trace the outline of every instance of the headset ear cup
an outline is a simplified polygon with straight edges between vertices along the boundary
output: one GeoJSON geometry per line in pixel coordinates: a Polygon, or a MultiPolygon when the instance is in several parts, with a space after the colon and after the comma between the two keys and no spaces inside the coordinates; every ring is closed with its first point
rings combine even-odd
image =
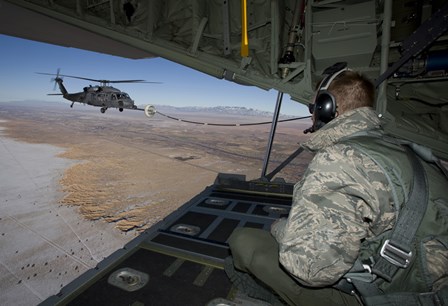
{"type": "Polygon", "coordinates": [[[344,72],[351,69],[347,69],[345,61],[334,65],[326,69],[323,74],[326,75],[319,85],[314,103],[313,115],[314,121],[313,127],[313,131],[318,130],[320,127],[334,119],[336,115],[337,106],[335,98],[328,90],[334,79],[344,72]]]}
{"type": "Polygon", "coordinates": [[[326,91],[321,91],[316,98],[315,101],[314,113],[315,119],[324,123],[328,123],[330,121],[335,118],[336,112],[336,104],[334,96],[330,93],[326,91]]]}

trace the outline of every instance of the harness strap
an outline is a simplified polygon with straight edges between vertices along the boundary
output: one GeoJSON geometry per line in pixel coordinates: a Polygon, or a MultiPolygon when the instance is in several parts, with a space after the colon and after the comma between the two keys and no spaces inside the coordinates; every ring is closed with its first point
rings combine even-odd
{"type": "Polygon", "coordinates": [[[385,306],[424,305],[448,306],[448,288],[444,288],[436,292],[419,293],[415,292],[385,293],[377,286],[385,280],[390,282],[399,268],[406,268],[412,259],[412,244],[417,230],[427,209],[429,193],[426,173],[422,164],[417,155],[427,162],[437,165],[448,179],[448,172],[438,158],[433,155],[431,150],[414,143],[376,134],[366,133],[366,135],[358,135],[381,138],[386,141],[397,144],[404,145],[409,159],[414,170],[413,180],[411,185],[409,199],[402,207],[390,237],[381,248],[380,256],[370,269],[363,269],[364,265],[358,258],[353,267],[335,287],[336,288],[350,294],[359,294],[366,305],[385,306]],[[375,281],[376,275],[382,278],[375,281]]]}
{"type": "Polygon", "coordinates": [[[448,289],[443,289],[437,292],[417,293],[412,292],[402,293],[390,293],[386,295],[380,295],[376,296],[368,297],[364,299],[366,305],[385,306],[392,306],[415,305],[427,305],[444,306],[448,300],[448,289]]]}
{"type": "Polygon", "coordinates": [[[403,205],[397,221],[392,231],[391,237],[383,244],[380,252],[380,256],[369,272],[361,262],[358,258],[353,267],[335,287],[345,292],[354,294],[357,291],[363,298],[382,295],[382,292],[374,282],[376,275],[389,282],[398,270],[398,268],[406,268],[409,264],[412,258],[412,250],[411,246],[417,230],[426,211],[428,199],[427,180],[423,166],[413,150],[409,146],[405,146],[407,155],[414,170],[414,175],[410,192],[409,200],[403,205]]]}
{"type": "Polygon", "coordinates": [[[422,164],[412,149],[406,146],[407,154],[414,170],[414,175],[409,200],[402,208],[398,219],[392,231],[390,239],[386,240],[381,249],[380,253],[380,257],[372,268],[373,273],[390,282],[399,268],[405,268],[410,264],[413,255],[411,246],[417,230],[426,211],[428,201],[427,178],[422,164]]]}

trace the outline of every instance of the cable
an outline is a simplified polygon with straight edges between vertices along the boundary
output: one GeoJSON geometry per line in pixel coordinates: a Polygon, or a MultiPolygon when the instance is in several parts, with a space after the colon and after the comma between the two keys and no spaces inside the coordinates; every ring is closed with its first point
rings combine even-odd
{"type": "MultiPolygon", "coordinates": [[[[270,124],[273,122],[271,121],[262,122],[254,123],[241,123],[231,124],[211,123],[192,121],[178,118],[167,115],[157,111],[157,114],[159,114],[167,118],[181,122],[196,124],[200,125],[221,126],[250,126],[257,125],[270,124]]],[[[280,120],[277,122],[285,122],[304,119],[311,118],[311,116],[306,116],[304,117],[299,117],[287,119],[280,120]]]]}

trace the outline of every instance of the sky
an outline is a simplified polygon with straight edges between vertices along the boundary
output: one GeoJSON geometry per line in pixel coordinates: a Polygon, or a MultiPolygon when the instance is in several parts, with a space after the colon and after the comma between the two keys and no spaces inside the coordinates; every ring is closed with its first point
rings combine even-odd
{"type": "MultiPolygon", "coordinates": [[[[25,100],[60,101],[71,103],[60,96],[48,96],[49,93],[59,93],[57,89],[53,92],[54,86],[50,76],[36,74],[36,72],[55,73],[59,67],[61,74],[97,79],[117,80],[142,79],[151,82],[161,82],[161,84],[134,84],[128,83],[116,84],[113,86],[128,93],[137,105],[153,104],[158,105],[167,105],[179,107],[190,106],[212,107],[217,106],[241,106],[266,111],[274,112],[278,92],[273,90],[267,91],[255,87],[239,85],[225,80],[221,80],[189,68],[161,58],[142,59],[134,60],[73,48],[63,47],[4,35],[0,35],[0,102],[21,101],[25,100]]],[[[281,113],[286,115],[307,116],[307,108],[301,104],[290,100],[289,95],[284,95],[282,103],[281,113]]],[[[90,85],[99,85],[93,82],[69,78],[64,78],[64,84],[69,93],[82,91],[83,87],[90,85]]]]}

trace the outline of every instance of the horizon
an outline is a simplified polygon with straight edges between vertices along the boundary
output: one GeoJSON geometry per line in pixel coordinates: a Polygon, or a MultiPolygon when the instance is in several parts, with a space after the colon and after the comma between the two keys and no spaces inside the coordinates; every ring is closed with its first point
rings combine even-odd
{"type": "MultiPolygon", "coordinates": [[[[229,110],[241,110],[242,112],[246,111],[253,114],[248,116],[255,116],[257,115],[269,117],[273,116],[274,112],[272,111],[266,111],[250,107],[242,106],[227,106],[223,105],[211,106],[205,106],[183,105],[179,106],[159,104],[152,104],[156,109],[159,108],[172,108],[179,111],[193,111],[197,110],[198,112],[203,111],[211,111],[220,109],[229,110]]],[[[0,101],[0,103],[11,104],[17,103],[18,104],[30,104],[37,107],[46,104],[55,104],[58,108],[67,106],[68,111],[70,111],[70,101],[53,101],[37,99],[25,99],[27,100],[5,101],[0,101]],[[41,105],[33,105],[33,103],[38,103],[41,105]]],[[[81,103],[76,103],[72,109],[75,110],[82,106],[82,110],[91,109],[95,112],[99,110],[99,107],[94,106],[81,103]]],[[[288,114],[280,113],[280,117],[294,118],[295,117],[302,118],[297,120],[307,119],[312,116],[308,115],[292,115],[288,114]]],[[[142,108],[146,105],[139,105],[137,106],[142,108]]],[[[134,110],[125,110],[126,113],[134,110]]],[[[228,115],[236,114],[229,112],[228,115]]]]}
{"type": "MultiPolygon", "coordinates": [[[[141,79],[150,82],[161,82],[161,84],[151,84],[123,83],[116,87],[130,95],[137,105],[155,104],[179,107],[188,106],[208,107],[223,106],[237,107],[242,106],[263,111],[274,112],[277,98],[277,92],[273,90],[267,91],[256,87],[243,85],[216,78],[195,70],[158,57],[145,59],[129,59],[73,48],[58,46],[0,34],[0,43],[2,47],[0,82],[0,101],[19,101],[39,98],[54,102],[64,100],[59,96],[47,96],[60,91],[53,91],[54,82],[51,81],[51,76],[40,75],[35,72],[54,73],[60,68],[61,74],[94,79],[103,79],[118,80],[141,79]]],[[[288,95],[284,95],[281,110],[282,114],[294,116],[303,116],[308,114],[307,106],[291,100],[288,95]]],[[[90,81],[68,78],[64,78],[64,84],[70,93],[82,91],[82,87],[98,84],[90,81]]]]}

